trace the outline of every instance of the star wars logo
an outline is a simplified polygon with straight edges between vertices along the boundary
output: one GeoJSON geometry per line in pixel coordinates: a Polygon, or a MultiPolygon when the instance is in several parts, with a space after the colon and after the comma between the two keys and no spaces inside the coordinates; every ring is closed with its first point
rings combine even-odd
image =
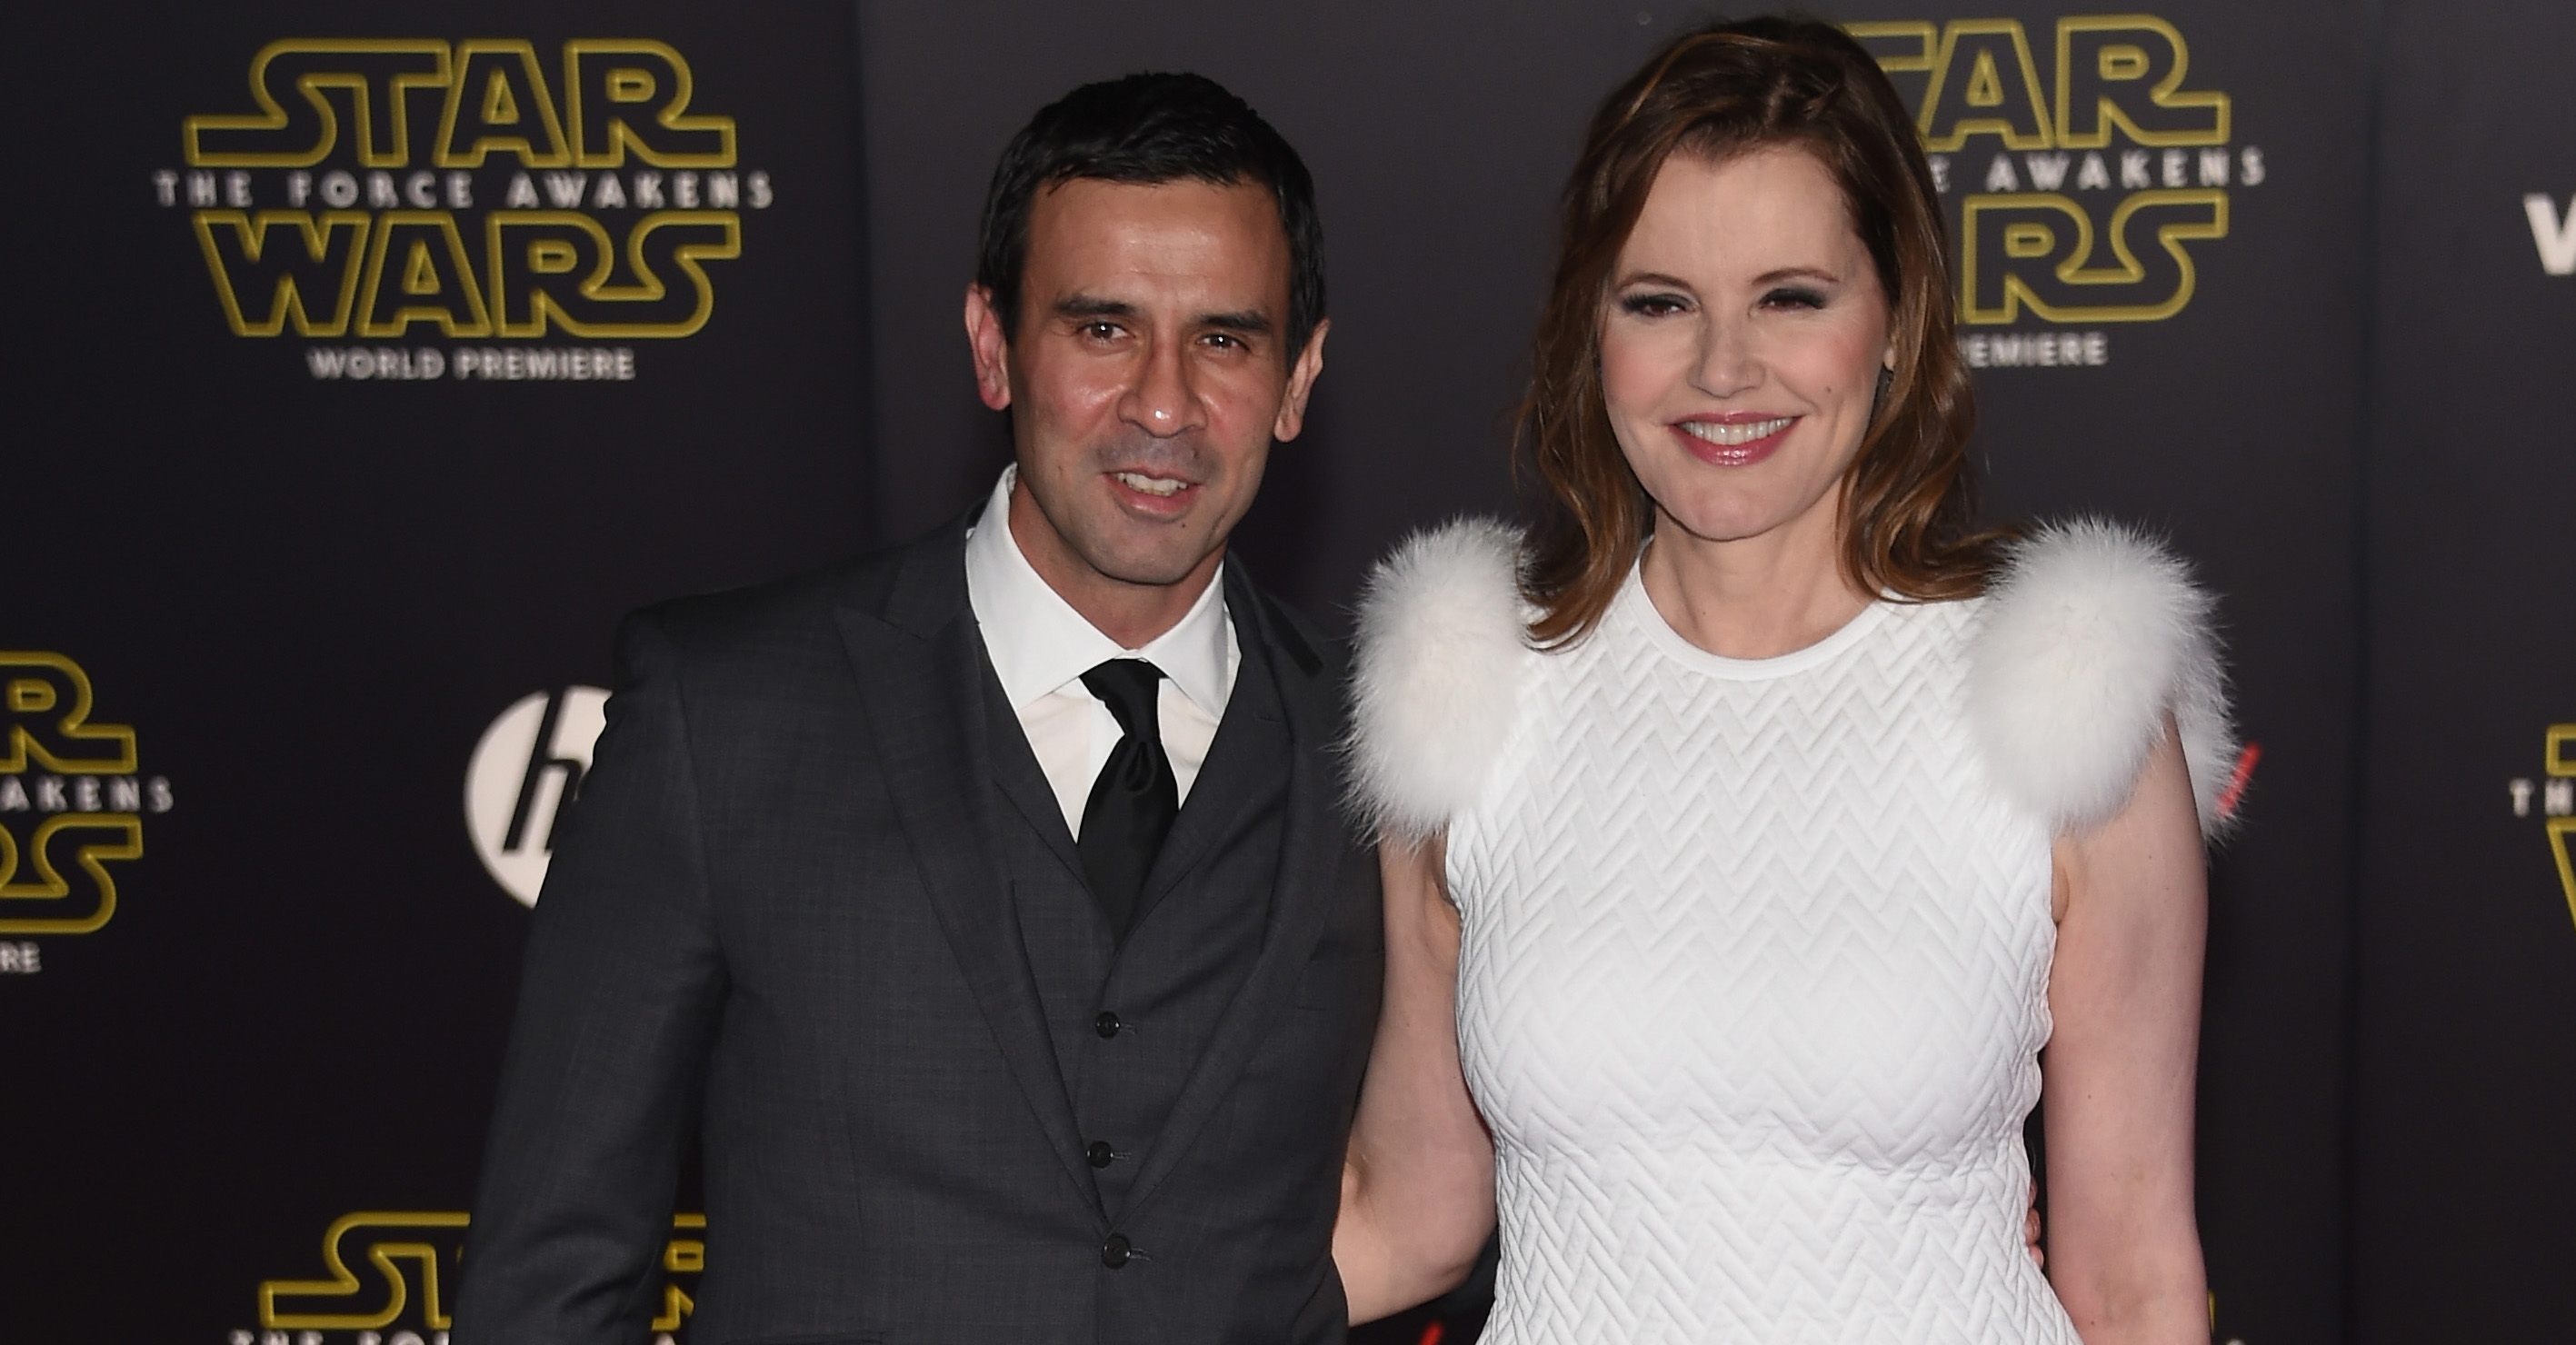
{"type": "MultiPolygon", "coordinates": [[[[187,116],[180,129],[185,168],[154,171],[151,186],[162,208],[186,209],[224,318],[236,336],[399,339],[432,333],[449,338],[677,338],[694,334],[709,321],[716,295],[707,264],[740,257],[743,211],[769,208],[775,197],[769,174],[738,167],[734,119],[696,110],[691,67],[671,45],[644,39],[575,39],[544,55],[528,40],[292,39],[269,43],[249,62],[250,111],[187,116]]],[[[538,366],[526,348],[482,347],[418,351],[364,348],[363,373],[344,351],[315,377],[632,378],[632,357],[573,347],[538,366]]]]}
{"type": "MultiPolygon", "coordinates": [[[[447,1345],[456,1284],[469,1216],[459,1211],[363,1211],[342,1216],[331,1224],[322,1238],[323,1279],[263,1281],[258,1290],[259,1328],[231,1330],[227,1345],[447,1345]]],[[[705,1265],[704,1215],[677,1214],[661,1260],[662,1281],[649,1328],[653,1345],[681,1345],[694,1304],[691,1294],[705,1265]]]]}
{"type": "Polygon", "coordinates": [[[2544,819],[2545,834],[2572,918],[2576,918],[2576,861],[2571,861],[2569,836],[2576,831],[2576,759],[2571,759],[2571,748],[2576,748],[2576,724],[2552,724],[2544,734],[2544,768],[2541,778],[2516,777],[2508,781],[2508,793],[2514,817],[2531,817],[2536,810],[2544,819]]]}
{"type": "MultiPolygon", "coordinates": [[[[2047,30],[2011,18],[1868,22],[1848,26],[1917,109],[1917,124],[1941,193],[1956,200],[1960,319],[1970,327],[2007,325],[2027,317],[2052,325],[2160,321],[2184,311],[2196,289],[2194,248],[2228,236],[2232,191],[2260,185],[2268,173],[2260,146],[2235,143],[2230,95],[2191,85],[2189,44],[2176,26],[2150,14],[2063,15],[2047,30]]],[[[1972,333],[1966,339],[1970,364],[2102,364],[2109,358],[2105,335],[2042,331],[2026,338],[1972,333]]]]}
{"type": "MultiPolygon", "coordinates": [[[[135,731],[130,725],[93,722],[94,696],[88,675],[76,661],[54,652],[0,651],[0,789],[0,935],[63,935],[92,933],[109,923],[118,908],[117,882],[109,866],[142,857],[145,815],[169,812],[175,798],[167,777],[140,775],[135,731]]],[[[41,966],[31,945],[1,945],[0,971],[30,973],[41,966]]]]}

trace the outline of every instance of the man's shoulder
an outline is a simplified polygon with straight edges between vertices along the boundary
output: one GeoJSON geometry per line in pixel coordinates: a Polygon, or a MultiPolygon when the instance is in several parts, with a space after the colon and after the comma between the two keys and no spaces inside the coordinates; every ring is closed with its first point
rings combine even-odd
{"type": "Polygon", "coordinates": [[[758,584],[667,599],[634,611],[625,619],[628,630],[650,629],[675,656],[688,663],[759,661],[765,654],[834,637],[841,612],[885,621],[897,602],[898,589],[919,589],[943,567],[961,572],[947,578],[962,591],[961,527],[943,527],[919,538],[758,584]]]}
{"type": "Polygon", "coordinates": [[[1246,576],[1242,591],[1252,599],[1269,639],[1308,674],[1328,678],[1337,676],[1346,656],[1345,642],[1330,634],[1301,608],[1246,576]]]}
{"type": "Polygon", "coordinates": [[[1228,592],[1229,606],[1249,610],[1237,611],[1238,624],[1256,633],[1271,654],[1270,665],[1278,676],[1283,694],[1303,702],[1325,722],[1338,726],[1343,710],[1343,684],[1347,663],[1345,643],[1291,602],[1257,583],[1249,574],[1236,573],[1228,592]]]}

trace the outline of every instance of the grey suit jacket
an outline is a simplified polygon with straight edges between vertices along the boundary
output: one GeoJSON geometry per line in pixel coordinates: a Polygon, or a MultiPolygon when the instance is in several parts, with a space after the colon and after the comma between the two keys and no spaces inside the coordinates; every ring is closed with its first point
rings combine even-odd
{"type": "MultiPolygon", "coordinates": [[[[1339,811],[1331,748],[1343,729],[1336,653],[1228,564],[1228,602],[1245,656],[1236,697],[1148,889],[1166,892],[1120,953],[1120,974],[1151,981],[1149,926],[1163,911],[1260,902],[1223,994],[1167,997],[1166,1019],[1121,1023],[1140,1042],[1196,1042],[1126,1142],[1115,1184],[1098,1179],[1064,1079],[1065,1030],[1031,968],[1051,963],[1014,890],[1056,880],[1026,831],[1033,762],[992,676],[964,591],[961,520],[920,541],[797,581],[648,608],[625,623],[607,726],[537,909],[455,1315],[457,1345],[636,1345],[656,1309],[677,1171],[693,1124],[704,1132],[708,1231],[690,1342],[1328,1342],[1347,1329],[1329,1246],[1344,1144],[1378,1008],[1383,955],[1376,866],[1339,811]]],[[[1126,1086],[1112,1069],[1086,1076],[1085,1089],[1126,1086]]]]}

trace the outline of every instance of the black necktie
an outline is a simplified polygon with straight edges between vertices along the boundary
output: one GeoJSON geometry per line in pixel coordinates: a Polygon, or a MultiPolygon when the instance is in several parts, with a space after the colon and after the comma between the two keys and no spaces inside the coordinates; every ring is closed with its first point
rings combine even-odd
{"type": "Polygon", "coordinates": [[[1157,707],[1162,671],[1147,661],[1121,658],[1102,663],[1083,675],[1083,684],[1106,704],[1123,731],[1089,794],[1077,848],[1094,895],[1121,941],[1131,926],[1146,878],[1178,812],[1177,785],[1160,737],[1157,707]]]}

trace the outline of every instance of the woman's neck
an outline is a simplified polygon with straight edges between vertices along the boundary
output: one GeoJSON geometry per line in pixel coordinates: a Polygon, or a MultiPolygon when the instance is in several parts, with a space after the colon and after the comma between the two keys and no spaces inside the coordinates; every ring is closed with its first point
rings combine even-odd
{"type": "Polygon", "coordinates": [[[1840,565],[1839,509],[1827,506],[1753,537],[1719,541],[1694,535],[1659,508],[1655,536],[1642,561],[1642,580],[1648,596],[1667,624],[1686,641],[1710,653],[1739,660],[1776,657],[1813,645],[1839,630],[1869,605],[1873,598],[1852,584],[1840,565]]]}

